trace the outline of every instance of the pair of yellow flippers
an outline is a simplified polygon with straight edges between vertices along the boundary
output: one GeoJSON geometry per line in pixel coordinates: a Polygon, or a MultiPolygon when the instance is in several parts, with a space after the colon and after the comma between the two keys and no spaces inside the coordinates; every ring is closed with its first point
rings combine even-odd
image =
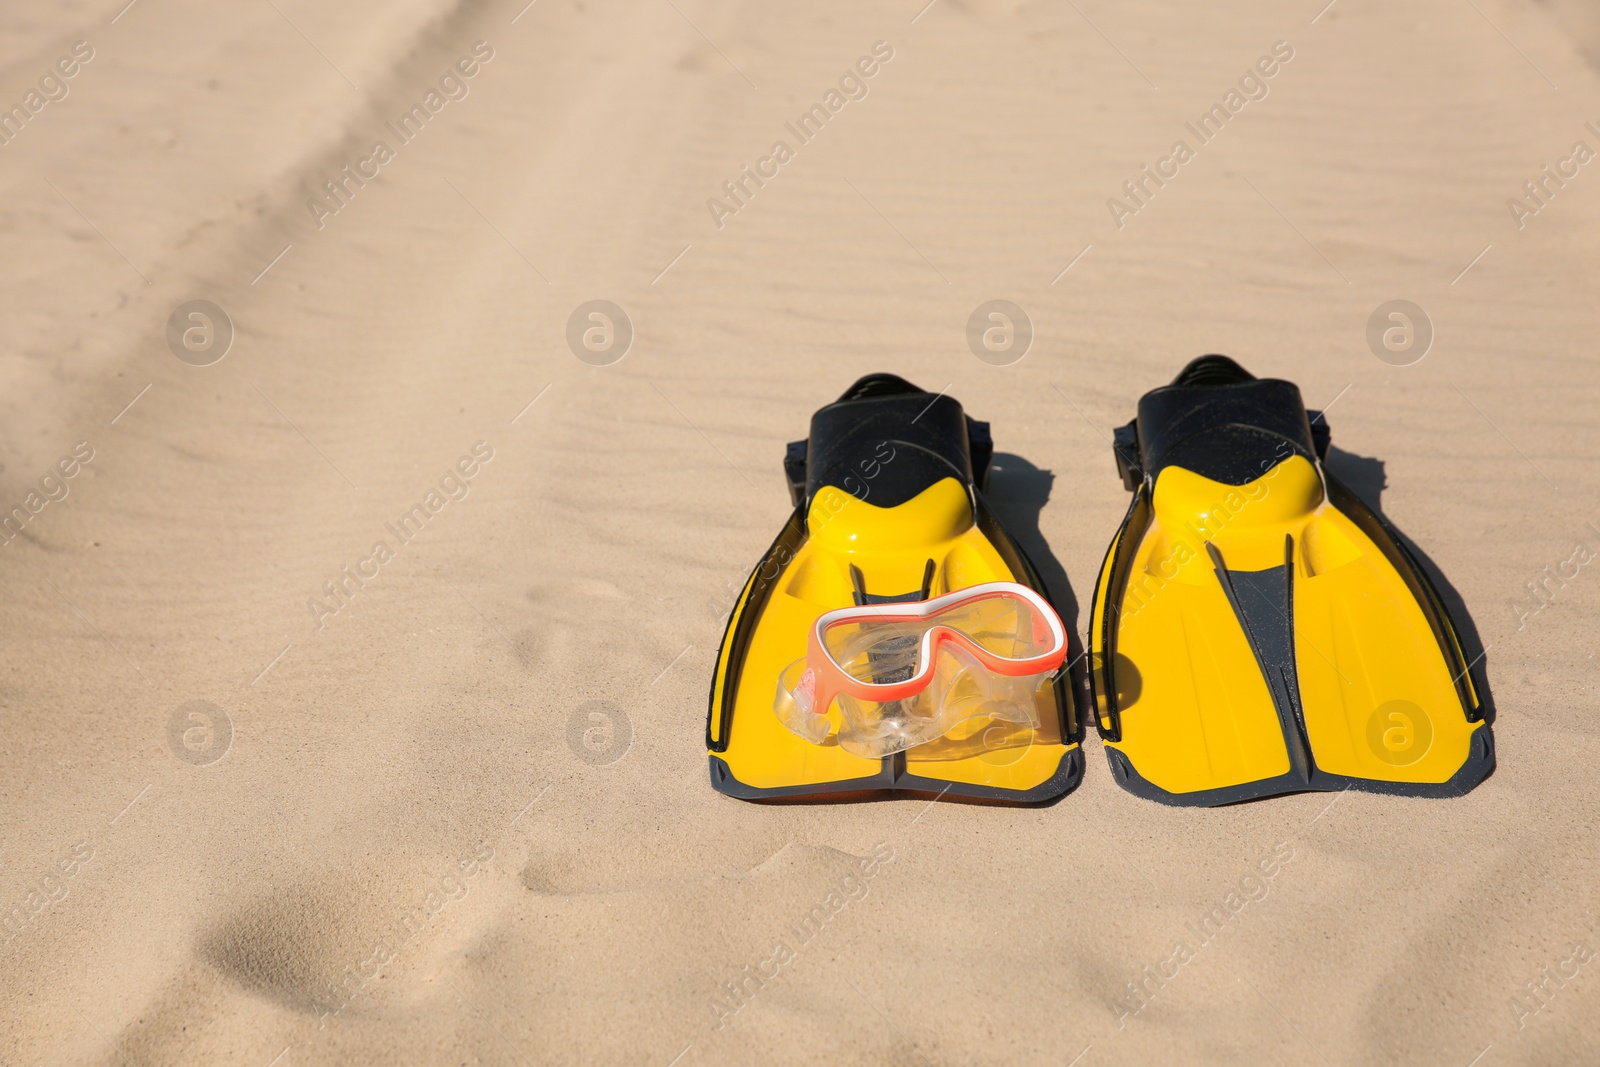
{"type": "Polygon", "coordinates": [[[1495,757],[1482,703],[1451,619],[1424,572],[1388,524],[1322,469],[1327,427],[1309,416],[1294,384],[1252,376],[1226,357],[1207,355],[1140,401],[1137,420],[1116,432],[1116,459],[1134,500],[1102,566],[1091,612],[1086,686],[1080,648],[1069,652],[1070,666],[1038,691],[1037,727],[974,720],[929,743],[873,760],[794,735],[772,712],[778,675],[804,651],[808,632],[820,614],[848,605],[924,599],[987,582],[1020,582],[1049,597],[1031,563],[988,508],[983,493],[993,447],[988,426],[965,415],[959,403],[889,375],[868,375],[813,417],[808,440],[791,444],[785,465],[796,511],[751,576],[730,615],[711,688],[707,736],[712,784],[723,793],[747,799],[816,800],[885,794],[943,796],[1015,805],[1051,802],[1074,788],[1084,772],[1081,705],[1087,688],[1114,776],[1130,792],[1166,803],[1214,805],[1278,793],[1348,788],[1432,796],[1462,793],[1491,773],[1495,757]]]}

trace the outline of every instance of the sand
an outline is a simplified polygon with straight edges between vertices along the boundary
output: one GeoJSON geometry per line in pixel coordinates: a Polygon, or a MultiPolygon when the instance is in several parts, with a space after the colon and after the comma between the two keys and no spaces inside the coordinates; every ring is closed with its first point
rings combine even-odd
{"type": "Polygon", "coordinates": [[[0,707],[0,1063],[33,1064],[703,1064],[1588,1064],[1600,1059],[1596,817],[1595,577],[1573,555],[1600,548],[1595,414],[1600,163],[1570,163],[1575,141],[1600,146],[1600,30],[1585,5],[1524,0],[1180,4],[906,3],[360,3],[18,2],[0,12],[0,101],[23,103],[58,66],[21,131],[1,148],[0,506],[27,512],[0,552],[6,669],[0,707]],[[1218,810],[1167,810],[1119,790],[1092,735],[1083,786],[1052,808],[1021,811],[907,801],[823,807],[750,806],[712,792],[703,744],[705,697],[723,612],[787,513],[782,446],[859,374],[885,369],[955,396],[995,430],[995,507],[1031,536],[1080,633],[1096,567],[1126,505],[1106,437],[1143,392],[1208,350],[1296,382],[1333,425],[1334,466],[1424,549],[1467,613],[1495,706],[1499,771],[1471,795],[1444,802],[1313,794],[1218,810]],[[966,318],[991,298],[1022,305],[1036,334],[1023,359],[993,367],[967,349],[966,318]],[[579,360],[565,337],[573,309],[602,298],[624,308],[635,334],[621,361],[579,360]],[[1374,356],[1367,318],[1395,298],[1421,305],[1435,334],[1424,358],[1374,356]],[[1280,43],[1291,55],[1209,142],[1186,131],[1280,43]],[[168,346],[168,316],[193,299],[221,306],[234,328],[227,352],[201,319],[186,363],[168,346]],[[866,58],[824,130],[804,143],[786,129],[866,58]],[[1546,166],[1578,170],[1540,206],[1522,191],[1546,166]],[[1179,169],[1135,204],[1122,189],[1148,165],[1179,169]],[[1193,929],[1235,892],[1247,901],[1211,938],[1193,929]],[[771,176],[736,203],[722,189],[748,165],[771,176]],[[416,104],[428,122],[407,142],[390,128],[416,104]]]}

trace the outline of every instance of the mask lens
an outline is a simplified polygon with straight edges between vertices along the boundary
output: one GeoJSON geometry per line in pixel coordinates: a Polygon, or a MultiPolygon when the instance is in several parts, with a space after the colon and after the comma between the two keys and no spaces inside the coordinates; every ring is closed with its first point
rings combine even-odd
{"type": "Polygon", "coordinates": [[[1053,643],[1053,635],[1048,623],[1028,600],[1012,596],[993,596],[958,605],[929,618],[928,622],[956,630],[990,653],[1007,658],[1019,659],[1035,657],[1049,651],[1053,643]]]}
{"type": "Polygon", "coordinates": [[[1053,644],[1052,628],[1030,601],[1017,596],[991,596],[955,605],[933,615],[915,619],[862,619],[839,622],[827,628],[823,636],[825,649],[834,662],[852,678],[867,684],[887,684],[907,680],[918,672],[921,639],[935,625],[954,630],[992,654],[1011,659],[1033,658],[1049,651],[1053,644]]]}
{"type": "Polygon", "coordinates": [[[894,621],[868,621],[842,623],[828,628],[824,635],[824,644],[829,655],[837,665],[855,680],[870,684],[889,684],[910,679],[917,672],[920,642],[929,625],[922,620],[894,621]]]}

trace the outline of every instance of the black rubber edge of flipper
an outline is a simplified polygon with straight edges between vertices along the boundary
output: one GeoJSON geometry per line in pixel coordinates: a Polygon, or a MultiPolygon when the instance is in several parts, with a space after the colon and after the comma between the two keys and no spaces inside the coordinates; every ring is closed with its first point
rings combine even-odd
{"type": "Polygon", "coordinates": [[[1106,551],[1112,562],[1108,573],[1103,558],[1100,573],[1106,577],[1103,588],[1098,574],[1090,608],[1090,660],[1099,659],[1089,665],[1090,701],[1096,730],[1103,740],[1114,742],[1122,740],[1120,710],[1115,679],[1118,627],[1120,622],[1122,602],[1132,559],[1148,528],[1152,513],[1149,491],[1141,484],[1136,488],[1121,527],[1106,551]],[[1102,596],[1106,602],[1098,636],[1092,631],[1102,596]],[[1100,713],[1104,707],[1104,723],[1100,713]]]}
{"type": "Polygon", "coordinates": [[[804,539],[805,516],[798,508],[791,516],[760,561],[752,571],[730,615],[718,648],[720,665],[723,649],[733,644],[719,688],[717,672],[713,672],[707,707],[706,742],[708,750],[719,753],[726,750],[731,723],[732,698],[737,693],[746,647],[763,610],[787,564],[787,558],[775,568],[770,565],[784,555],[792,559],[804,539]],[[718,722],[717,711],[719,700],[725,711],[718,722]],[[714,735],[713,726],[721,727],[714,735]]]}
{"type": "Polygon", "coordinates": [[[1450,779],[1440,783],[1390,782],[1313,771],[1308,782],[1293,773],[1231,786],[1185,793],[1173,793],[1160,788],[1141,775],[1124,752],[1108,746],[1106,751],[1112,775],[1123,788],[1134,795],[1170,806],[1191,807],[1211,807],[1239,803],[1266,797],[1306,792],[1335,792],[1347,789],[1378,794],[1437,799],[1464,796],[1493,773],[1496,763],[1492,733],[1486,724],[1473,731],[1467,758],[1450,779]]]}
{"type": "Polygon", "coordinates": [[[1046,806],[1059,800],[1080,785],[1084,773],[1085,761],[1082,748],[1074,746],[1065,752],[1056,770],[1049,779],[1027,790],[1011,790],[923,777],[894,769],[905,764],[890,758],[884,759],[882,770],[870,776],[831,782],[765,789],[747,785],[736,778],[725,761],[715,755],[709,756],[711,784],[719,793],[742,800],[766,802],[802,802],[908,798],[936,799],[941,798],[980,804],[997,804],[1011,806],[1046,806]]]}

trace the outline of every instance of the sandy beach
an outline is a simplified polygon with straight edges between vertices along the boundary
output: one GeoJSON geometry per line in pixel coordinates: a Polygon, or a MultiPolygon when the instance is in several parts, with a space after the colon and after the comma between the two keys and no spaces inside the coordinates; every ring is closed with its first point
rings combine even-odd
{"type": "Polygon", "coordinates": [[[688,0],[106,2],[18,0],[0,18],[0,506],[8,516],[0,549],[0,1064],[642,1064],[1325,1064],[1550,1065],[1600,1061],[1597,630],[1600,482],[1595,339],[1600,328],[1600,16],[1577,0],[1040,3],[980,0],[764,5],[688,0]],[[1497,773],[1450,801],[1319,793],[1214,809],[1168,809],[1120,790],[1091,729],[1082,786],[1053,806],[1022,810],[909,800],[822,806],[742,804],[708,784],[705,702],[726,612],[790,510],[781,459],[814,410],[873,370],[946,392],[994,428],[993,506],[1035,556],[1068,625],[1081,635],[1101,557],[1128,504],[1109,443],[1142,394],[1206,351],[1296,383],[1333,428],[1329,466],[1427,552],[1494,702],[1497,773]],[[968,316],[997,298],[1024,309],[1033,337],[1021,359],[981,360],[968,345],[968,316]],[[1416,304],[1424,327],[1398,351],[1368,343],[1373,313],[1395,299],[1416,304]]]}

